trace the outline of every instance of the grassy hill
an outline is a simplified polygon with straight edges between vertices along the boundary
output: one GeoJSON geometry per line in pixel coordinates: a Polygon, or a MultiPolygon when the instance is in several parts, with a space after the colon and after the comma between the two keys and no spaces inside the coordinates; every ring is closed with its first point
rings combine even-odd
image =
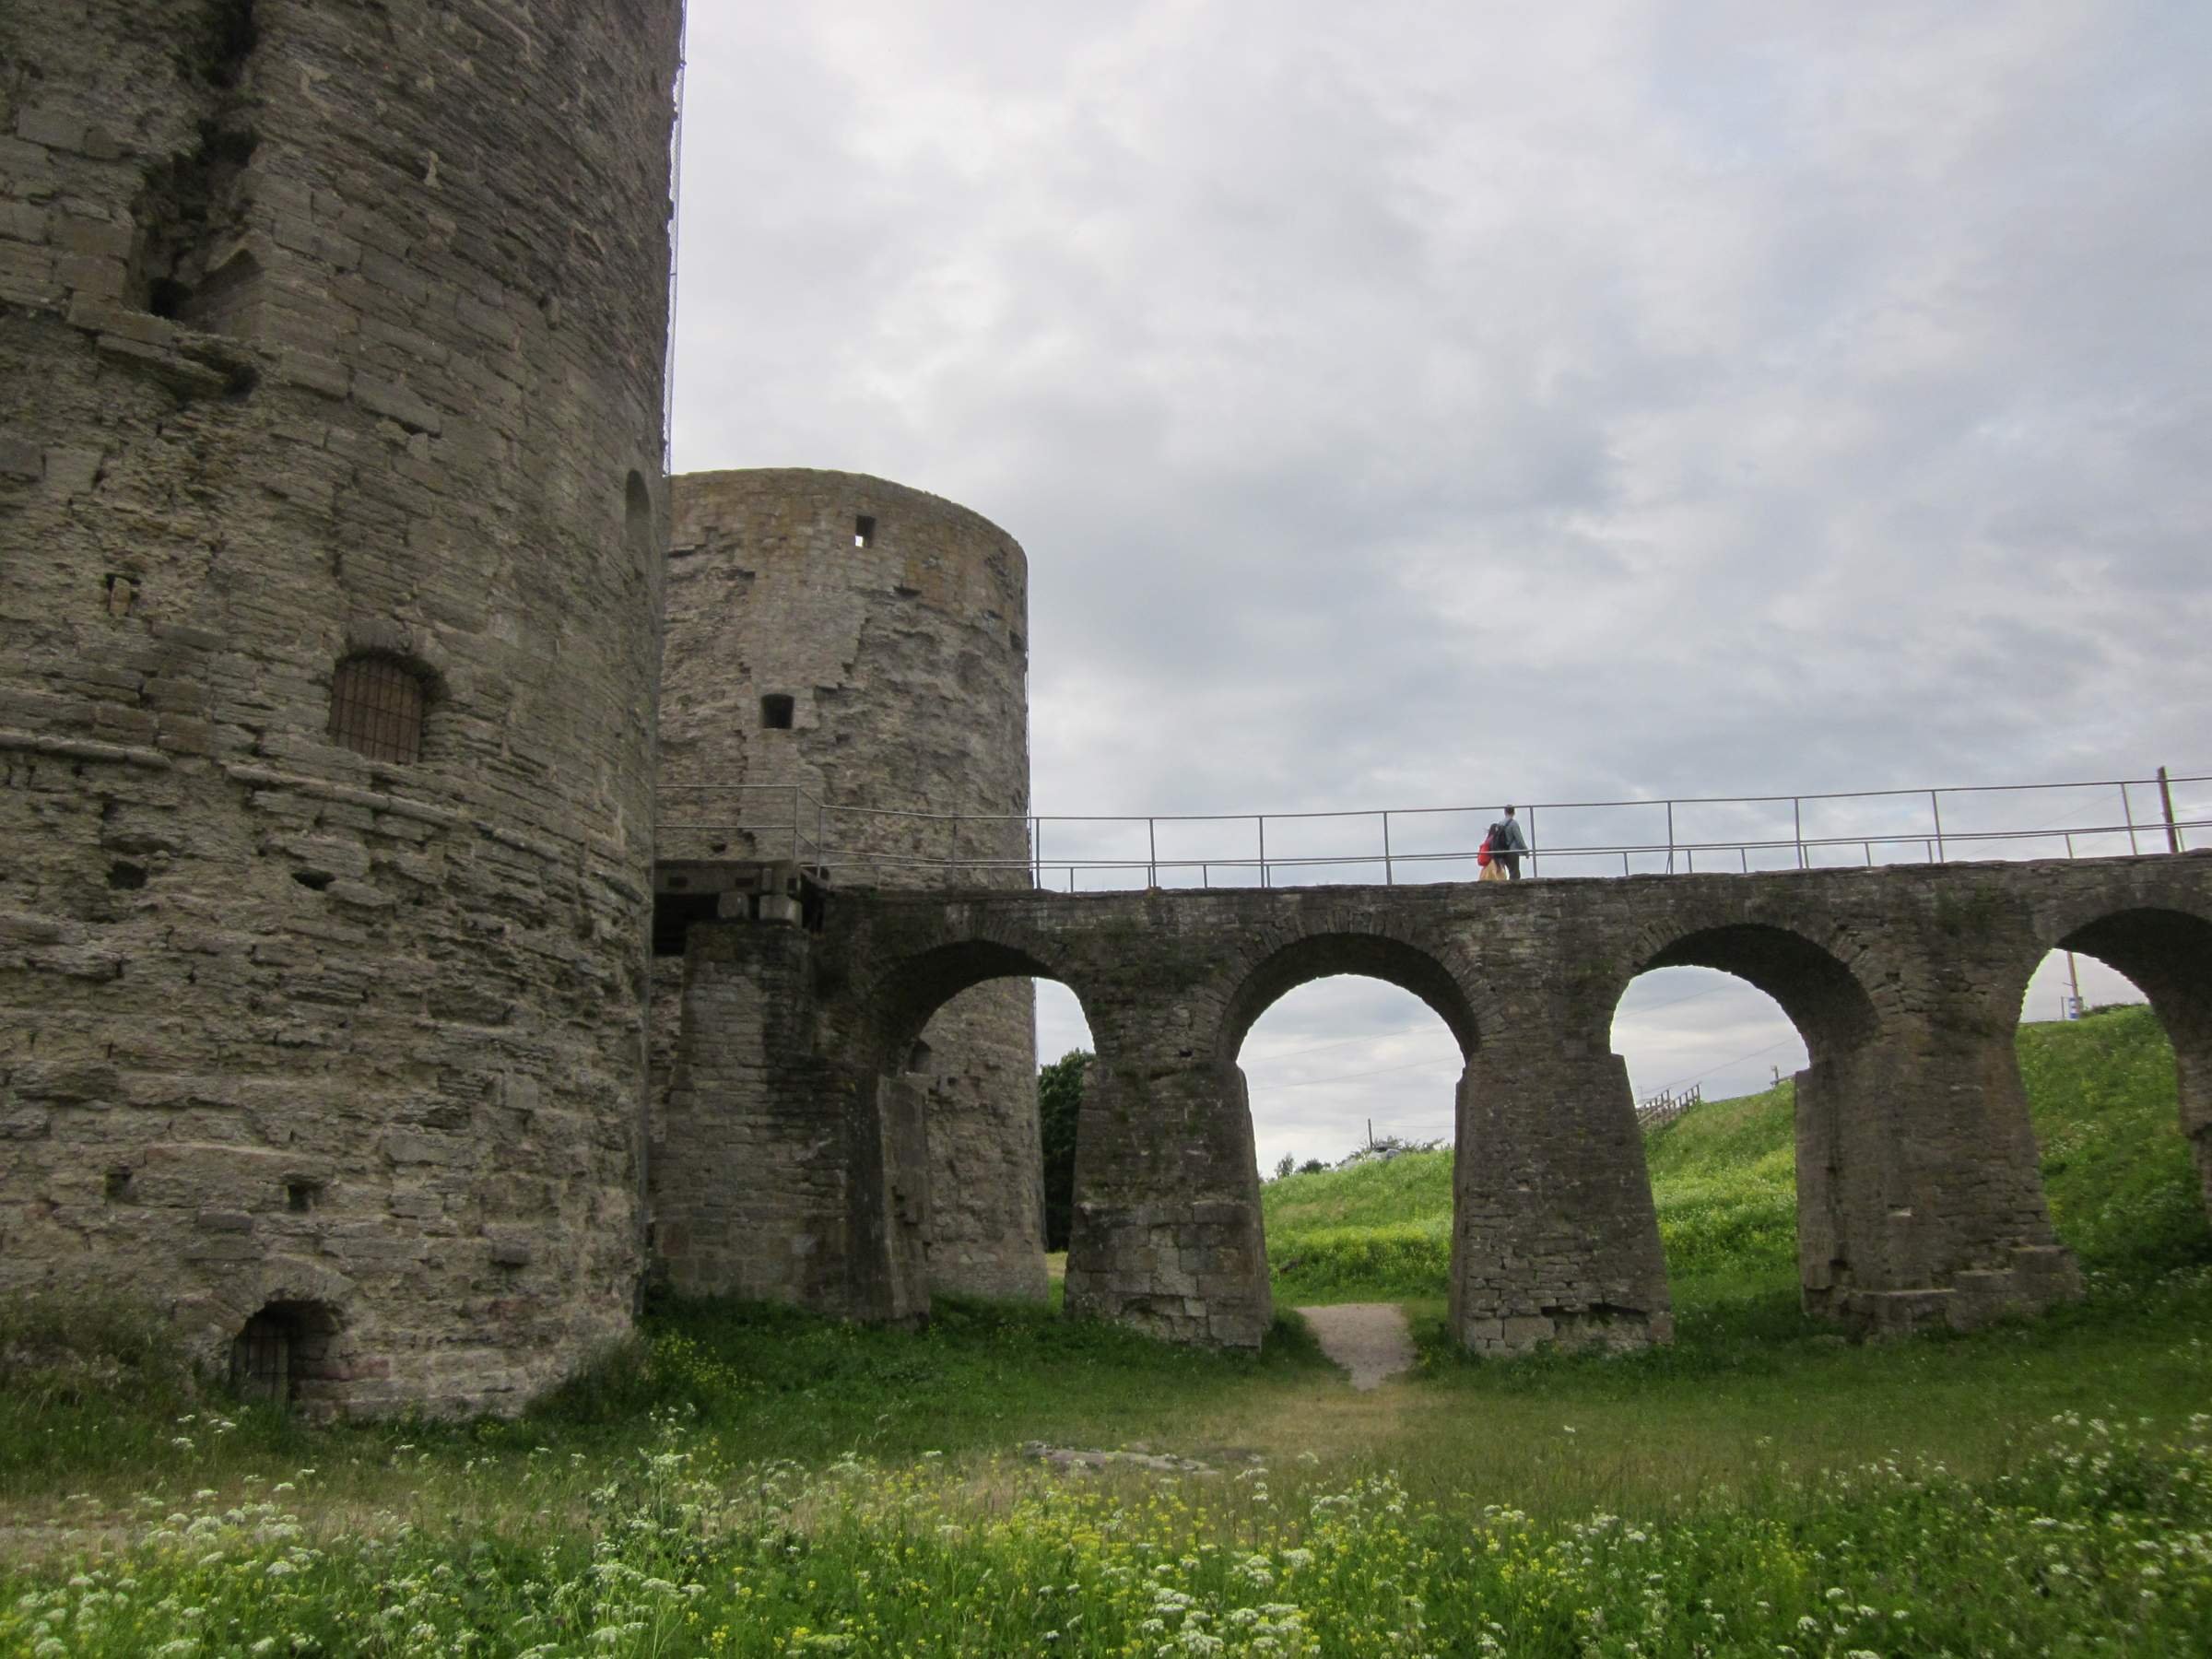
{"type": "MultiPolygon", "coordinates": [[[[2147,1007],[2121,1007],[2074,1023],[2023,1026],[2018,1047],[2056,1227],[2092,1274],[2133,1278],[2212,1261],[2212,1246],[2189,1153],[2178,1127],[2172,1053],[2147,1007]]],[[[1787,1084],[1758,1095],[1701,1104],[1647,1139],[1646,1147],[1663,1240],[1678,1301],[1760,1294],[1794,1285],[1794,1089],[1787,1084]]],[[[1451,1153],[1438,1152],[1269,1182],[1262,1191],[1269,1249],[1279,1296],[1310,1300],[1442,1297],[1446,1289],[1451,1208],[1451,1153]]]]}

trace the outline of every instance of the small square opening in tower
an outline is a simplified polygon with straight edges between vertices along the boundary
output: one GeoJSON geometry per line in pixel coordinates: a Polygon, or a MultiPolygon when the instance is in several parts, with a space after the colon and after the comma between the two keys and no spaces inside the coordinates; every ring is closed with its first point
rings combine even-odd
{"type": "Polygon", "coordinates": [[[857,515],[854,522],[854,544],[856,547],[867,547],[873,545],[877,531],[877,521],[872,515],[857,515]]]}
{"type": "Polygon", "coordinates": [[[792,730],[794,715],[794,699],[791,694],[772,693],[762,696],[760,700],[761,723],[765,729],[792,730]]]}

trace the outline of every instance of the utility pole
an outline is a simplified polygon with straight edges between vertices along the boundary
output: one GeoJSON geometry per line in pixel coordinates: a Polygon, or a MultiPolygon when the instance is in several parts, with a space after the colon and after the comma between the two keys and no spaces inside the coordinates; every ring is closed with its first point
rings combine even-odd
{"type": "Polygon", "coordinates": [[[2168,770],[2164,765],[2158,769],[2157,777],[2170,852],[2178,853],[2182,848],[2171,799],[2168,770]]]}
{"type": "Polygon", "coordinates": [[[2066,1018],[2070,1019],[2079,1019],[2082,1012],[2081,995],[2079,987],[2077,957],[2070,949],[2066,954],[2067,968],[2071,991],[2069,1007],[2066,1018]]]}

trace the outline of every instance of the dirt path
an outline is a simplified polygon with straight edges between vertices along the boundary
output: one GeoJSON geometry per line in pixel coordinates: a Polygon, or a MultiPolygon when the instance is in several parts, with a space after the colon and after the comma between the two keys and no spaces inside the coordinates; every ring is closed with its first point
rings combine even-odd
{"type": "Polygon", "coordinates": [[[1416,1353],[1404,1311],[1394,1303],[1353,1303],[1299,1308],[1297,1312],[1307,1320],[1326,1356],[1348,1371],[1354,1390],[1369,1391],[1389,1377],[1414,1368],[1416,1353]]]}

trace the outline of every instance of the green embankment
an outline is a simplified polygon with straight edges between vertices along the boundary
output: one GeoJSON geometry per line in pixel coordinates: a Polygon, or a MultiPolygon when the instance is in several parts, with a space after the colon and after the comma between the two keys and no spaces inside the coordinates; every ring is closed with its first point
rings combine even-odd
{"type": "MultiPolygon", "coordinates": [[[[2140,1006],[2108,1009],[2077,1023],[2023,1026],[2018,1047],[2056,1227],[2090,1273],[2136,1277],[2201,1261],[2208,1254],[2196,1176],[2178,1125],[2173,1055],[2153,1014],[2140,1006]]],[[[1703,1103],[1645,1140],[1663,1242],[1678,1299],[1694,1302],[1767,1293],[1794,1284],[1794,1089],[1790,1084],[1754,1096],[1703,1103]]],[[[1451,1208],[1451,1153],[1434,1152],[1270,1182],[1262,1195],[1277,1294],[1293,1301],[1441,1297],[1446,1292],[1451,1208]]]]}

